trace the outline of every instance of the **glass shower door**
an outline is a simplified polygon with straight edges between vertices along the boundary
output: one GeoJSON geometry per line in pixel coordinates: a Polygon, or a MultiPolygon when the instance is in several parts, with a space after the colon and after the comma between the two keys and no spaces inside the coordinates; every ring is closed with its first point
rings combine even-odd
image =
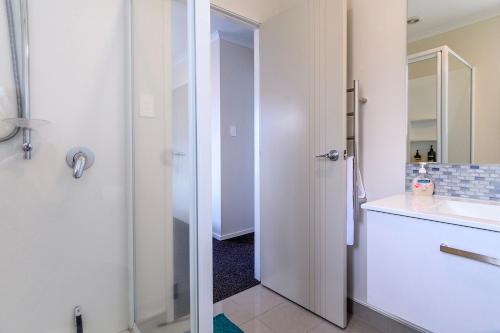
{"type": "Polygon", "coordinates": [[[443,136],[444,146],[446,150],[447,163],[472,163],[473,144],[472,125],[472,66],[467,63],[452,52],[448,50],[447,102],[447,107],[443,116],[443,133],[447,134],[443,136]]]}
{"type": "Polygon", "coordinates": [[[196,204],[196,160],[194,82],[192,74],[194,65],[193,49],[188,42],[194,40],[190,27],[194,0],[145,0],[133,2],[134,75],[135,221],[135,322],[140,333],[163,333],[196,331],[196,293],[192,291],[197,279],[196,264],[196,235],[197,231],[196,204]]]}

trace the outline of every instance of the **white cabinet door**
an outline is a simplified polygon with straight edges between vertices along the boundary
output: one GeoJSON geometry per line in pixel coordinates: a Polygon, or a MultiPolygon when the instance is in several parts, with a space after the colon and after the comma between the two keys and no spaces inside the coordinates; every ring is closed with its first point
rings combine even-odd
{"type": "Polygon", "coordinates": [[[451,247],[500,259],[500,233],[405,217],[375,212],[368,212],[368,303],[376,307],[436,333],[447,333],[500,332],[500,267],[442,252],[439,246],[446,244],[451,247]]]}
{"type": "Polygon", "coordinates": [[[346,244],[345,240],[346,182],[346,169],[343,153],[346,146],[346,75],[346,4],[344,0],[299,0],[294,7],[269,19],[261,25],[260,37],[260,70],[261,116],[260,127],[261,165],[261,276],[263,284],[313,312],[342,327],[346,325],[346,244]],[[336,149],[340,155],[338,161],[314,157],[336,149]]]}

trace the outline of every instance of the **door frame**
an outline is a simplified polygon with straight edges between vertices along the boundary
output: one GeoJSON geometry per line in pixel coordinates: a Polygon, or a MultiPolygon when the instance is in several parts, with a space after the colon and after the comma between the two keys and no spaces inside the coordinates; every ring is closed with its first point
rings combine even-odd
{"type": "Polygon", "coordinates": [[[197,177],[197,203],[196,207],[198,222],[196,242],[197,246],[197,262],[193,263],[197,271],[197,281],[192,280],[191,285],[192,303],[197,309],[191,313],[192,327],[197,316],[197,327],[191,332],[208,333],[213,332],[213,281],[212,258],[212,194],[211,145],[206,143],[211,141],[211,111],[210,104],[211,100],[210,91],[211,80],[210,71],[210,53],[211,49],[210,26],[210,2],[206,0],[193,0],[194,10],[190,17],[193,21],[188,27],[194,27],[194,40],[189,41],[195,52],[195,67],[191,74],[195,81],[196,105],[197,177]]]}
{"type": "Polygon", "coordinates": [[[256,21],[233,12],[214,4],[210,4],[210,9],[215,11],[250,27],[254,30],[254,102],[254,182],[254,221],[253,225],[254,233],[254,278],[260,282],[260,130],[260,65],[259,43],[260,33],[260,23],[256,21]]]}

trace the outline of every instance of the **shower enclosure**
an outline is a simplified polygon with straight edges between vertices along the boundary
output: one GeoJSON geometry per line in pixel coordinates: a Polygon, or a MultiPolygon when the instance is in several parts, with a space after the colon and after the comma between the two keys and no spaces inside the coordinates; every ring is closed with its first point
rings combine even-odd
{"type": "Polygon", "coordinates": [[[474,154],[473,131],[473,66],[447,46],[437,48],[410,55],[408,59],[408,113],[407,158],[409,162],[416,162],[415,156],[418,149],[423,162],[454,163],[471,163],[474,154]],[[431,147],[436,153],[435,161],[428,161],[427,154],[431,147]]]}

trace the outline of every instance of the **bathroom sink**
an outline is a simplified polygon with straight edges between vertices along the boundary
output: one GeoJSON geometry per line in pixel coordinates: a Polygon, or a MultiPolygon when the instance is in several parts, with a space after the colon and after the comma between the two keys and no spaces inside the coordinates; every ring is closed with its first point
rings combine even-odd
{"type": "Polygon", "coordinates": [[[462,198],[438,196],[427,197],[415,196],[411,193],[403,194],[381,199],[363,204],[362,208],[367,210],[393,214],[427,220],[452,224],[500,232],[500,202],[486,201],[462,198]]]}
{"type": "Polygon", "coordinates": [[[485,203],[480,203],[449,200],[443,200],[437,205],[436,210],[438,213],[461,216],[465,217],[500,221],[500,205],[489,204],[485,203]]]}

